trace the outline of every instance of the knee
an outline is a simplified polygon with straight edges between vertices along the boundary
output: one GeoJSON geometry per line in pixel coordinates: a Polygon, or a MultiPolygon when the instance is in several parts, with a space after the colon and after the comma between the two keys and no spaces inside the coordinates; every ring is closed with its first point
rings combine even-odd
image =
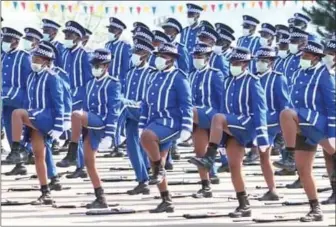
{"type": "Polygon", "coordinates": [[[281,111],[280,116],[280,120],[286,120],[292,118],[293,118],[293,110],[289,109],[285,109],[281,111]]]}
{"type": "Polygon", "coordinates": [[[141,140],[141,144],[144,146],[148,143],[154,141],[155,141],[156,137],[154,133],[153,132],[149,130],[145,130],[142,134],[140,140],[141,140]]]}
{"type": "Polygon", "coordinates": [[[311,173],[311,169],[308,164],[302,161],[298,161],[300,162],[296,162],[296,168],[301,178],[302,177],[312,174],[311,173]]]}
{"type": "Polygon", "coordinates": [[[198,112],[196,107],[194,107],[193,110],[193,122],[197,124],[198,122],[198,112]]]}
{"type": "Polygon", "coordinates": [[[72,119],[73,120],[81,120],[82,114],[82,112],[80,111],[76,111],[72,112],[72,117],[71,115],[72,119]]]}
{"type": "Polygon", "coordinates": [[[264,152],[259,152],[260,160],[261,163],[265,162],[269,162],[270,158],[270,152],[268,151],[264,152]]]}
{"type": "Polygon", "coordinates": [[[241,162],[237,160],[231,160],[231,162],[229,158],[229,164],[228,162],[230,170],[230,171],[233,175],[234,174],[238,172],[240,172],[241,168],[241,162]]]}
{"type": "Polygon", "coordinates": [[[18,118],[22,116],[23,110],[21,109],[17,109],[12,112],[12,117],[14,118],[18,118]]]}
{"type": "Polygon", "coordinates": [[[217,127],[219,127],[223,125],[224,119],[224,115],[222,114],[215,114],[212,119],[212,121],[211,125],[217,127]]]}

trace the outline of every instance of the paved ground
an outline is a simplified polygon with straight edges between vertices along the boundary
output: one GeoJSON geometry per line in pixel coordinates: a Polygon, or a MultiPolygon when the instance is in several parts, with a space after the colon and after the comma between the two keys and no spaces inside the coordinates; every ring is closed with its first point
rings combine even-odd
{"type": "MultiPolygon", "coordinates": [[[[229,226],[258,225],[250,221],[235,224],[231,218],[219,218],[188,220],[178,216],[188,213],[217,212],[226,213],[234,210],[237,205],[237,201],[228,201],[228,196],[235,196],[229,173],[220,173],[221,183],[213,186],[215,198],[207,199],[179,198],[174,200],[176,210],[174,214],[152,214],[146,213],[119,215],[87,216],[81,214],[69,214],[75,212],[84,212],[85,208],[75,209],[56,209],[49,206],[2,206],[2,226],[60,226],[64,225],[79,226],[200,226],[223,226],[223,223],[230,223],[229,226]]],[[[70,180],[63,177],[61,182],[66,186],[71,186],[70,190],[51,193],[58,204],[77,204],[85,202],[90,202],[94,199],[93,195],[80,195],[76,193],[93,192],[90,182],[80,179],[70,180]]],[[[273,216],[274,214],[292,217],[299,217],[305,214],[309,209],[308,205],[287,207],[279,205],[266,206],[263,202],[252,200],[251,204],[254,218],[273,216]]],[[[38,184],[37,179],[25,180],[15,180],[15,177],[2,176],[1,186],[2,190],[2,198],[20,201],[34,200],[40,195],[38,191],[26,192],[6,192],[11,187],[27,187],[38,184]]],[[[156,188],[152,186],[151,195],[145,196],[111,195],[107,196],[110,203],[119,203],[121,207],[137,209],[152,209],[161,201],[147,198],[158,195],[156,188]]],[[[133,178],[134,174],[130,171],[109,171],[109,167],[121,167],[130,166],[127,158],[99,158],[98,161],[102,178],[124,176],[133,178]]],[[[175,163],[175,171],[168,174],[169,180],[179,180],[183,178],[192,181],[198,181],[197,174],[186,174],[183,170],[195,168],[184,159],[175,163]]],[[[247,188],[248,193],[262,195],[266,190],[255,189],[256,185],[265,186],[263,176],[246,176],[247,188]]],[[[302,189],[279,189],[279,193],[285,197],[281,200],[306,201],[306,197],[302,189]]],[[[335,224],[335,205],[322,206],[325,216],[324,223],[309,224],[309,226],[326,226],[335,224]]],[[[136,182],[120,182],[116,183],[104,183],[105,192],[125,191],[135,186],[136,182]]],[[[169,186],[172,193],[193,193],[199,189],[199,185],[182,185],[180,186],[169,186]]],[[[321,177],[325,173],[325,169],[314,169],[315,177],[319,188],[328,187],[328,180],[321,177]]],[[[278,184],[292,183],[296,178],[295,176],[275,177],[278,184]]],[[[245,166],[245,174],[261,173],[259,166],[245,166]]],[[[298,222],[269,223],[263,226],[286,225],[308,226],[298,222]]],[[[319,194],[320,200],[325,199],[330,195],[330,191],[319,194]]],[[[319,166],[324,165],[324,160],[318,157],[314,164],[319,166]]],[[[184,156],[190,156],[191,148],[187,149],[181,148],[184,156]]],[[[2,166],[2,173],[9,171],[14,166],[2,166]]],[[[29,176],[35,173],[34,166],[29,166],[29,176]]],[[[64,153],[55,157],[57,161],[63,157],[64,153]]],[[[73,170],[74,167],[67,169],[60,169],[59,171],[73,170]]],[[[6,155],[2,155],[3,160],[6,155]]]]}

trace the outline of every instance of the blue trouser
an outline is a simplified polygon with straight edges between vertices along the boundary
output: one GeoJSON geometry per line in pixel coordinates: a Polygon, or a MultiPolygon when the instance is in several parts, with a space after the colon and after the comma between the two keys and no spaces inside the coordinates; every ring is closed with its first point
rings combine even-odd
{"type": "Polygon", "coordinates": [[[136,180],[139,182],[144,182],[148,181],[149,178],[147,168],[149,168],[149,163],[147,155],[139,143],[138,125],[138,121],[128,118],[126,121],[126,133],[127,141],[126,139],[127,150],[128,156],[130,160],[136,176],[136,180]]]}
{"type": "Polygon", "coordinates": [[[49,179],[53,177],[57,176],[57,171],[55,163],[53,158],[52,151],[52,140],[47,140],[45,141],[46,155],[45,160],[47,167],[47,171],[48,177],[49,179]]]}

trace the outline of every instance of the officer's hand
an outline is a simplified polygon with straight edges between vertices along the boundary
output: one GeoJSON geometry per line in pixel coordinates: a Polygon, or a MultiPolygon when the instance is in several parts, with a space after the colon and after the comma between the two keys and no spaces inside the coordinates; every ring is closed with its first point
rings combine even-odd
{"type": "Polygon", "coordinates": [[[267,145],[263,145],[265,146],[259,146],[260,151],[264,153],[264,152],[268,151],[266,150],[271,146],[267,145]]]}
{"type": "Polygon", "coordinates": [[[58,140],[63,133],[64,132],[53,130],[52,130],[47,134],[50,136],[54,139],[57,139],[58,140]]]}
{"type": "Polygon", "coordinates": [[[182,142],[184,142],[188,140],[189,138],[190,140],[191,134],[192,133],[186,130],[182,130],[180,134],[180,136],[179,140],[182,142]]]}
{"type": "Polygon", "coordinates": [[[336,144],[335,146],[336,140],[336,138],[334,137],[330,138],[328,140],[333,149],[335,150],[336,144]]]}

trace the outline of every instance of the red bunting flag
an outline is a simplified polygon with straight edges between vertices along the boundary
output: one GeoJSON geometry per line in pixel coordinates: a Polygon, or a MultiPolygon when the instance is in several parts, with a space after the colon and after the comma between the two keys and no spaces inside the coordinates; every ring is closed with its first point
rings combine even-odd
{"type": "Polygon", "coordinates": [[[44,7],[45,12],[48,12],[49,5],[46,3],[45,2],[44,7]]]}
{"type": "Polygon", "coordinates": [[[94,11],[94,6],[90,6],[90,13],[92,14],[94,11]]]}
{"type": "Polygon", "coordinates": [[[211,4],[211,8],[214,13],[216,6],[215,4],[211,4]]]}
{"type": "Polygon", "coordinates": [[[238,3],[234,3],[234,8],[237,8],[238,7],[238,3]]]}
{"type": "Polygon", "coordinates": [[[21,2],[21,5],[24,10],[26,6],[26,3],[25,2],[21,2]]]}
{"type": "Polygon", "coordinates": [[[115,6],[114,9],[114,13],[117,14],[118,12],[118,6],[115,6]]]}
{"type": "Polygon", "coordinates": [[[263,7],[263,1],[259,1],[259,5],[262,10],[263,7]]]}
{"type": "Polygon", "coordinates": [[[72,12],[72,5],[68,5],[68,8],[69,12],[72,12]]]}
{"type": "Polygon", "coordinates": [[[140,14],[141,10],[141,8],[142,7],[138,6],[136,8],[138,14],[140,14]]]}

